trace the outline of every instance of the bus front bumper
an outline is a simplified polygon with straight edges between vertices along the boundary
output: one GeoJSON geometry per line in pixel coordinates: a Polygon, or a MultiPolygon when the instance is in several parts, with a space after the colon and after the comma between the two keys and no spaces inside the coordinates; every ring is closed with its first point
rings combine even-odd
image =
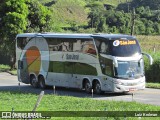
{"type": "Polygon", "coordinates": [[[114,84],[114,92],[129,92],[141,90],[145,89],[145,79],[143,76],[143,78],[135,80],[133,83],[133,81],[129,81],[121,80],[122,81],[116,84],[114,84]]]}

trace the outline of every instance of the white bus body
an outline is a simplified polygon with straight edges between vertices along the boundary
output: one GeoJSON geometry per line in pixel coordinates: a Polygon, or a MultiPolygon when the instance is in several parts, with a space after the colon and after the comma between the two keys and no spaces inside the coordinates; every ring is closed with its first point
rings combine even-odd
{"type": "MultiPolygon", "coordinates": [[[[139,90],[145,88],[145,80],[144,71],[143,58],[139,44],[137,40],[133,36],[116,34],[67,34],[45,33],[26,33],[22,34],[18,34],[16,38],[16,58],[18,66],[18,80],[23,83],[30,84],[35,87],[45,88],[46,85],[51,86],[56,86],[85,89],[85,91],[89,93],[93,89],[95,93],[99,94],[104,91],[109,92],[128,92],[132,90],[139,90]]],[[[150,55],[146,54],[150,59],[152,64],[152,59],[150,55]]]]}

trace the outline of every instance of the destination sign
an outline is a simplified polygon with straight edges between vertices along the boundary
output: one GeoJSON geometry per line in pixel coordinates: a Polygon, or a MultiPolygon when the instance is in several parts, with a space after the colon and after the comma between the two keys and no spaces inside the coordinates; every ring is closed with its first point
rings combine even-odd
{"type": "Polygon", "coordinates": [[[134,40],[129,40],[131,41],[127,40],[128,41],[124,40],[126,41],[120,41],[120,45],[131,45],[136,44],[136,41],[134,40]]]}
{"type": "Polygon", "coordinates": [[[113,42],[113,46],[117,46],[122,45],[120,46],[125,45],[135,45],[136,44],[136,40],[116,40],[113,42]]]}

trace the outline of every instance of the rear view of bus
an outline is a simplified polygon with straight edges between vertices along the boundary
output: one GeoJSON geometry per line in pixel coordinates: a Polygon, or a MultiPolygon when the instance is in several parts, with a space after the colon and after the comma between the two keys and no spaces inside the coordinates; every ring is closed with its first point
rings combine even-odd
{"type": "Polygon", "coordinates": [[[105,77],[107,78],[104,77],[105,80],[101,80],[102,84],[101,83],[102,87],[101,89],[105,91],[118,92],[128,92],[130,91],[144,89],[145,87],[145,83],[144,66],[143,55],[145,55],[149,58],[150,62],[151,65],[152,63],[152,57],[149,55],[141,52],[141,50],[140,46],[138,42],[134,37],[126,35],[104,35],[98,36],[100,35],[95,35],[92,37],[94,37],[97,48],[99,52],[99,59],[101,67],[102,73],[107,76],[105,77]]]}

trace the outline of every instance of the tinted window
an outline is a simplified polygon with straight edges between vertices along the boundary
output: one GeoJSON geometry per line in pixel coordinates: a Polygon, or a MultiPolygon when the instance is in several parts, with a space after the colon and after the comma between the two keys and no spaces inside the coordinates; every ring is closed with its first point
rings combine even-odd
{"type": "Polygon", "coordinates": [[[72,74],[73,72],[73,67],[74,63],[72,62],[65,62],[64,65],[64,73],[68,73],[72,74]]]}
{"type": "Polygon", "coordinates": [[[121,39],[111,40],[103,38],[96,38],[95,41],[97,48],[99,53],[102,53],[108,55],[123,57],[127,57],[132,56],[139,54],[141,54],[141,50],[139,44],[137,40],[119,40],[121,39]]]}
{"type": "Polygon", "coordinates": [[[53,38],[45,38],[47,41],[49,46],[49,50],[52,51],[62,51],[62,43],[61,39],[53,38]]]}
{"type": "Polygon", "coordinates": [[[76,38],[46,38],[49,46],[50,51],[62,51],[66,52],[64,51],[75,52],[81,52],[89,54],[94,54],[94,55],[96,54],[96,50],[92,39],[88,39],[76,38]]]}
{"type": "Polygon", "coordinates": [[[95,43],[98,51],[100,53],[106,54],[110,54],[109,45],[109,41],[107,39],[103,39],[97,38],[99,39],[95,39],[95,43]]]}
{"type": "Polygon", "coordinates": [[[103,57],[100,57],[100,61],[102,72],[103,74],[113,77],[114,73],[113,75],[113,60],[108,59],[103,57]]]}
{"type": "Polygon", "coordinates": [[[114,56],[118,56],[123,57],[133,56],[139,54],[141,54],[141,50],[139,44],[137,40],[111,40],[109,45],[111,50],[111,53],[110,54],[114,56]]]}
{"type": "Polygon", "coordinates": [[[62,73],[64,72],[64,62],[50,61],[49,68],[49,72],[62,73]]]}
{"type": "Polygon", "coordinates": [[[88,75],[97,75],[97,71],[96,68],[90,65],[83,63],[75,63],[74,68],[74,74],[88,75]]]}
{"type": "Polygon", "coordinates": [[[62,73],[74,74],[89,75],[97,75],[97,73],[96,68],[90,65],[84,63],[68,62],[62,62],[54,61],[50,61],[49,70],[49,72],[62,73]]]}

